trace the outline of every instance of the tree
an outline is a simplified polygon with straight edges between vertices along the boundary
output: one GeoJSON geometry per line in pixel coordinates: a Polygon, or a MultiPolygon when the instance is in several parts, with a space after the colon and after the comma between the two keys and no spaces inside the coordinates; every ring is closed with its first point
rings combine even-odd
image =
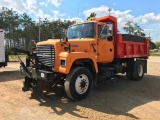
{"type": "Polygon", "coordinates": [[[156,42],[155,44],[157,49],[159,49],[160,47],[160,42],[156,42]]]}
{"type": "Polygon", "coordinates": [[[88,19],[94,17],[95,18],[96,17],[96,13],[92,12],[88,18],[87,17],[87,21],[88,19]]]}
{"type": "MultiPolygon", "coordinates": [[[[26,13],[20,14],[17,13],[17,12],[7,8],[3,7],[0,13],[0,29],[1,29],[5,30],[5,34],[6,44],[7,48],[16,47],[29,50],[31,47],[31,41],[34,40],[38,42],[39,38],[39,24],[33,21],[26,13]]],[[[64,37],[65,33],[65,30],[71,25],[75,23],[75,21],[65,21],[67,20],[62,21],[61,19],[53,21],[49,21],[49,20],[45,18],[44,21],[41,21],[40,30],[41,30],[40,35],[40,41],[46,40],[53,37],[53,33],[55,38],[60,38],[64,37]]]]}
{"type": "Polygon", "coordinates": [[[152,49],[156,49],[156,47],[155,43],[150,40],[150,47],[151,51],[152,49]]]}
{"type": "Polygon", "coordinates": [[[144,37],[145,35],[144,31],[141,27],[137,25],[138,24],[133,22],[133,21],[127,21],[125,24],[124,28],[123,26],[124,31],[125,31],[129,34],[133,35],[140,36],[144,37]]]}
{"type": "Polygon", "coordinates": [[[8,38],[8,42],[10,42],[10,46],[11,44],[14,48],[16,45],[17,42],[18,44],[18,38],[19,38],[17,33],[19,33],[19,30],[18,30],[20,22],[19,24],[19,16],[17,12],[12,10],[13,9],[7,9],[9,8],[2,7],[2,12],[0,14],[0,20],[1,24],[0,22],[1,26],[0,27],[5,30],[5,34],[7,40],[8,38]]]}
{"type": "MultiPolygon", "coordinates": [[[[57,39],[64,37],[65,35],[65,30],[67,30],[67,28],[71,25],[75,23],[75,21],[68,21],[70,20],[66,21],[68,20],[61,21],[63,20],[59,19],[58,20],[50,22],[49,21],[48,28],[48,37],[50,38],[54,37],[55,38],[59,38],[57,39]]],[[[45,32],[45,28],[43,24],[42,26],[44,27],[42,27],[43,33],[45,32]]]]}

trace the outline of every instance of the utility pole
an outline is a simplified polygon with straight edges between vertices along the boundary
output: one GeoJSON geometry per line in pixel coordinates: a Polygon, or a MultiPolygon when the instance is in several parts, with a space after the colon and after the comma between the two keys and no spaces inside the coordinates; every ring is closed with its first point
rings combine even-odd
{"type": "Polygon", "coordinates": [[[41,32],[40,34],[41,30],[40,32],[41,27],[40,29],[41,22],[41,18],[39,18],[39,43],[40,41],[40,36],[41,32]]]}

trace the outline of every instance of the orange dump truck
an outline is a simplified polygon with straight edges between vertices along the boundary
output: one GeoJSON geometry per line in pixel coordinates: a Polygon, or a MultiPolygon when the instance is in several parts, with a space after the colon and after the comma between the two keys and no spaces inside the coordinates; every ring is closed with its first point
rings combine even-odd
{"type": "Polygon", "coordinates": [[[112,16],[106,16],[99,18],[92,18],[82,23],[74,24],[68,28],[66,37],[62,39],[50,39],[46,41],[38,42],[36,45],[36,52],[31,53],[27,53],[26,63],[25,65],[17,55],[21,65],[21,71],[25,76],[24,85],[22,89],[24,91],[32,90],[32,95],[36,95],[41,93],[47,88],[51,88],[55,86],[60,85],[64,86],[67,96],[71,99],[76,100],[80,100],[86,97],[90,91],[93,84],[101,83],[113,78],[118,73],[126,73],[126,76],[128,79],[137,81],[142,79],[145,72],[147,72],[147,61],[149,54],[149,39],[144,37],[135,36],[126,34],[117,34],[117,19],[112,16]]]}

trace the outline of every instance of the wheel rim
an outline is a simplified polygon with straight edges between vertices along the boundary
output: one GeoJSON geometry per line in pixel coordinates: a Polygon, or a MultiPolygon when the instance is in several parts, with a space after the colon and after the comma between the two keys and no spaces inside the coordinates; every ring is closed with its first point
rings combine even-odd
{"type": "Polygon", "coordinates": [[[89,86],[89,81],[88,77],[84,74],[82,74],[78,76],[75,83],[75,88],[77,93],[80,94],[84,94],[87,90],[89,86]]]}
{"type": "Polygon", "coordinates": [[[139,65],[138,71],[138,75],[141,76],[143,75],[143,66],[141,65],[139,65]]]}

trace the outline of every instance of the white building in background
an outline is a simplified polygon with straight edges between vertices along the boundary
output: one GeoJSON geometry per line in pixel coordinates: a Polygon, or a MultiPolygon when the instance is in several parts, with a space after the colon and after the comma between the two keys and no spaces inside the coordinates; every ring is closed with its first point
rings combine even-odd
{"type": "Polygon", "coordinates": [[[7,60],[8,57],[5,53],[5,46],[4,39],[5,41],[4,36],[4,30],[0,29],[0,67],[4,67],[8,65],[7,64],[8,58],[7,60]]]}

